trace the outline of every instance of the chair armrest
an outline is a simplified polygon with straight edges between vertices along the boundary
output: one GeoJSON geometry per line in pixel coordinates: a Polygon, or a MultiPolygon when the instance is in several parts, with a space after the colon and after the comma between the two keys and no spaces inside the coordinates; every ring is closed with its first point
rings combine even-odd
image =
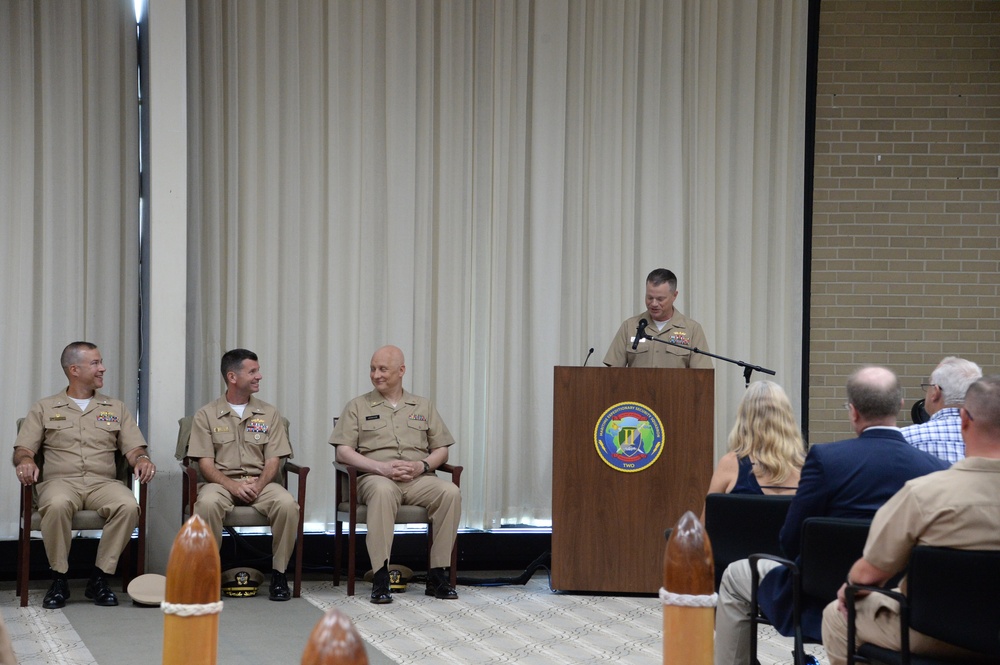
{"type": "Polygon", "coordinates": [[[793,576],[797,577],[799,574],[799,567],[795,562],[789,559],[775,555],[763,553],[749,555],[748,559],[750,563],[753,586],[756,587],[759,583],[760,576],[756,564],[759,560],[768,560],[776,562],[783,566],[791,569],[793,576]]]}
{"type": "Polygon", "coordinates": [[[793,611],[796,616],[801,616],[801,600],[800,596],[801,582],[801,572],[799,566],[793,561],[779,556],[763,553],[751,554],[748,558],[751,571],[751,612],[754,616],[760,613],[758,602],[758,589],[761,578],[756,563],[761,560],[767,560],[776,562],[780,565],[790,569],[792,576],[793,600],[793,611]]]}
{"type": "Polygon", "coordinates": [[[877,586],[854,584],[848,584],[845,589],[845,602],[847,610],[847,662],[852,665],[855,661],[856,655],[856,598],[861,597],[858,592],[877,593],[896,600],[899,604],[900,648],[900,654],[909,654],[910,650],[909,643],[909,606],[906,596],[896,590],[877,586]]]}
{"type": "Polygon", "coordinates": [[[344,500],[343,492],[345,481],[348,489],[348,495],[347,499],[352,523],[356,520],[356,514],[358,502],[357,491],[357,480],[360,470],[356,467],[334,461],[333,463],[335,470],[335,502],[338,507],[344,500]]]}
{"type": "Polygon", "coordinates": [[[446,463],[439,466],[435,471],[435,473],[439,472],[448,473],[452,476],[452,481],[456,486],[460,486],[460,478],[464,468],[463,466],[457,466],[446,463]]]}
{"type": "Polygon", "coordinates": [[[31,531],[31,521],[33,509],[33,485],[22,485],[20,495],[20,508],[25,532],[28,533],[31,531]]]}
{"type": "Polygon", "coordinates": [[[305,518],[303,512],[305,504],[306,486],[307,476],[310,471],[310,467],[306,466],[302,466],[288,461],[286,461],[284,467],[287,479],[287,473],[295,473],[298,479],[297,484],[297,501],[300,507],[300,522],[305,518]]]}
{"type": "Polygon", "coordinates": [[[180,465],[182,472],[182,493],[181,497],[182,505],[182,520],[184,514],[193,515],[193,508],[197,499],[198,472],[196,467],[197,463],[194,458],[186,457],[181,460],[180,465]]]}

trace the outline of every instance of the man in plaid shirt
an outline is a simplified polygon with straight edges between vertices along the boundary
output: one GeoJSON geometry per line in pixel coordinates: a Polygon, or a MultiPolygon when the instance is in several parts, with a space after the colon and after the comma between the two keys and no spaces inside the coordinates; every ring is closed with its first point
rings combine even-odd
{"type": "Polygon", "coordinates": [[[902,433],[910,445],[952,463],[965,458],[965,446],[961,433],[960,407],[964,405],[966,393],[970,385],[982,377],[982,370],[976,363],[957,357],[950,356],[943,359],[931,374],[930,383],[921,384],[925,392],[925,410],[932,416],[927,422],[902,428],[902,433]]]}

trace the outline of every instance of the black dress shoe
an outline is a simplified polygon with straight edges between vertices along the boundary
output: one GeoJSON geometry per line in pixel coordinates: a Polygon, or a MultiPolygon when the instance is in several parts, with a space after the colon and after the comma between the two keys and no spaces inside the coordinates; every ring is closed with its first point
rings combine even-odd
{"type": "Polygon", "coordinates": [[[85,592],[86,598],[94,600],[94,605],[108,607],[118,605],[117,597],[108,585],[106,578],[102,575],[95,575],[89,579],[85,592]]]}
{"type": "Polygon", "coordinates": [[[48,609],[56,609],[64,607],[68,598],[70,597],[70,591],[67,579],[64,577],[54,579],[43,600],[43,608],[48,609]]]}
{"type": "Polygon", "coordinates": [[[452,587],[446,569],[442,568],[433,569],[428,572],[425,593],[428,596],[433,596],[437,599],[454,600],[459,597],[454,587],[452,587]]]}
{"type": "Polygon", "coordinates": [[[370,602],[376,604],[385,604],[393,602],[390,590],[390,575],[387,567],[383,567],[373,575],[373,586],[370,598],[370,602]]]}
{"type": "Polygon", "coordinates": [[[291,595],[285,574],[276,570],[272,570],[271,579],[269,589],[269,599],[273,601],[286,601],[290,599],[291,595]]]}

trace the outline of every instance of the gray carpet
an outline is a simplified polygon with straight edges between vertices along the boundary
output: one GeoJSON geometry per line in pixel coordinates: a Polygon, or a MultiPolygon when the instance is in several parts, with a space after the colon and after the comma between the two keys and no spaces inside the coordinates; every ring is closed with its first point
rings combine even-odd
{"type": "MultiPolygon", "coordinates": [[[[299,664],[309,635],[326,609],[337,608],[349,617],[363,637],[370,665],[505,663],[527,665],[620,663],[624,665],[648,665],[662,661],[662,607],[658,598],[573,595],[550,592],[546,576],[538,574],[524,586],[490,587],[460,586],[458,601],[437,601],[416,590],[397,595],[391,605],[374,606],[366,600],[371,585],[359,582],[358,596],[347,598],[344,586],[334,588],[329,580],[306,581],[302,598],[283,603],[269,602],[265,596],[249,599],[226,599],[220,622],[219,665],[242,665],[258,663],[299,664]]],[[[84,580],[72,583],[73,598],[64,610],[45,610],[40,607],[46,585],[33,581],[29,608],[17,608],[12,582],[1,585],[0,608],[21,665],[159,665],[162,660],[163,614],[156,608],[136,608],[123,593],[119,608],[97,608],[83,598],[84,580]]],[[[792,665],[790,639],[777,636],[770,626],[759,630],[759,659],[762,665],[792,665]]],[[[808,649],[825,662],[822,646],[808,649]]]]}
{"type": "MultiPolygon", "coordinates": [[[[30,597],[30,609],[16,610],[5,602],[4,616],[15,639],[15,646],[21,665],[36,663],[95,663],[99,665],[161,665],[163,645],[163,615],[159,608],[139,607],[116,588],[120,603],[117,607],[96,607],[84,598],[85,580],[73,580],[71,586],[72,597],[62,611],[43,610],[40,606],[45,589],[33,582],[30,597]],[[39,629],[35,639],[18,640],[18,619],[27,620],[30,614],[35,621],[59,623],[62,615],[82,641],[82,646],[71,637],[63,643],[58,639],[59,629],[39,629]],[[34,653],[25,653],[29,642],[34,653]]],[[[245,665],[249,663],[299,663],[310,633],[323,616],[323,611],[303,598],[282,602],[268,601],[265,588],[260,596],[249,598],[223,598],[224,607],[219,619],[218,665],[245,665]]],[[[393,661],[367,643],[366,650],[370,665],[395,665],[393,661]]]]}

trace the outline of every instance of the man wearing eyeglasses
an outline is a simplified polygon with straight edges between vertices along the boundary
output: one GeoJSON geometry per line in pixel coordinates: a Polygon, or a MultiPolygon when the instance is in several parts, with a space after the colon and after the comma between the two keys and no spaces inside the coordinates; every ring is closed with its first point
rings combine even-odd
{"type": "MultiPolygon", "coordinates": [[[[798,486],[779,536],[782,549],[786,556],[800,564],[800,544],[803,525],[809,517],[836,517],[868,519],[910,479],[948,468],[944,461],[908,446],[896,426],[896,418],[902,404],[902,391],[895,373],[885,367],[863,367],[852,374],[846,385],[848,417],[857,438],[812,445],[807,454],[798,486]]],[[[751,572],[749,560],[743,559],[729,565],[723,573],[718,596],[714,659],[715,665],[744,665],[749,659],[751,572]]],[[[795,603],[794,586],[790,569],[771,561],[762,561],[757,564],[762,577],[758,590],[760,608],[780,635],[791,636],[794,630],[793,610],[795,603]]],[[[824,603],[807,595],[801,599],[800,626],[806,639],[820,639],[824,603]]]]}
{"type": "Polygon", "coordinates": [[[965,457],[965,446],[961,433],[961,420],[959,412],[964,403],[968,388],[982,376],[982,370],[976,363],[957,357],[950,356],[943,359],[932,373],[929,383],[921,384],[925,395],[924,408],[931,417],[927,422],[906,427],[901,431],[909,444],[948,462],[953,463],[965,457]]]}
{"type": "MultiPolygon", "coordinates": [[[[850,569],[846,579],[852,584],[881,586],[906,569],[912,549],[918,545],[969,550],[1000,550],[1000,437],[1000,375],[979,379],[968,388],[964,407],[958,409],[967,456],[948,469],[911,480],[875,514],[862,556],[850,569]]],[[[856,596],[856,640],[858,644],[869,643],[895,650],[900,650],[899,603],[881,594],[861,595],[856,596]]],[[[847,634],[845,589],[842,585],[837,598],[823,611],[822,638],[831,665],[846,664],[847,634]]],[[[911,653],[958,659],[970,658],[969,652],[910,629],[909,637],[911,653]]],[[[992,608],[983,608],[983,612],[994,612],[992,608]]]]}
{"type": "Polygon", "coordinates": [[[134,419],[122,402],[101,393],[105,369],[100,352],[94,343],[72,342],[62,351],[61,364],[69,382],[67,389],[34,404],[22,423],[16,440],[13,461],[19,482],[24,486],[33,485],[41,518],[42,538],[54,580],[43,600],[43,608],[54,609],[63,607],[70,595],[67,576],[73,514],[80,509],[96,510],[106,519],[97,553],[95,568],[86,588],[85,596],[99,606],[114,606],[118,603],[105,578],[114,574],[121,553],[128,544],[138,523],[139,507],[132,490],[116,478],[116,451],[123,454],[140,482],[149,482],[155,474],[155,467],[147,453],[146,443],[134,419]],[[40,477],[36,454],[44,452],[44,477],[40,477]]]}

